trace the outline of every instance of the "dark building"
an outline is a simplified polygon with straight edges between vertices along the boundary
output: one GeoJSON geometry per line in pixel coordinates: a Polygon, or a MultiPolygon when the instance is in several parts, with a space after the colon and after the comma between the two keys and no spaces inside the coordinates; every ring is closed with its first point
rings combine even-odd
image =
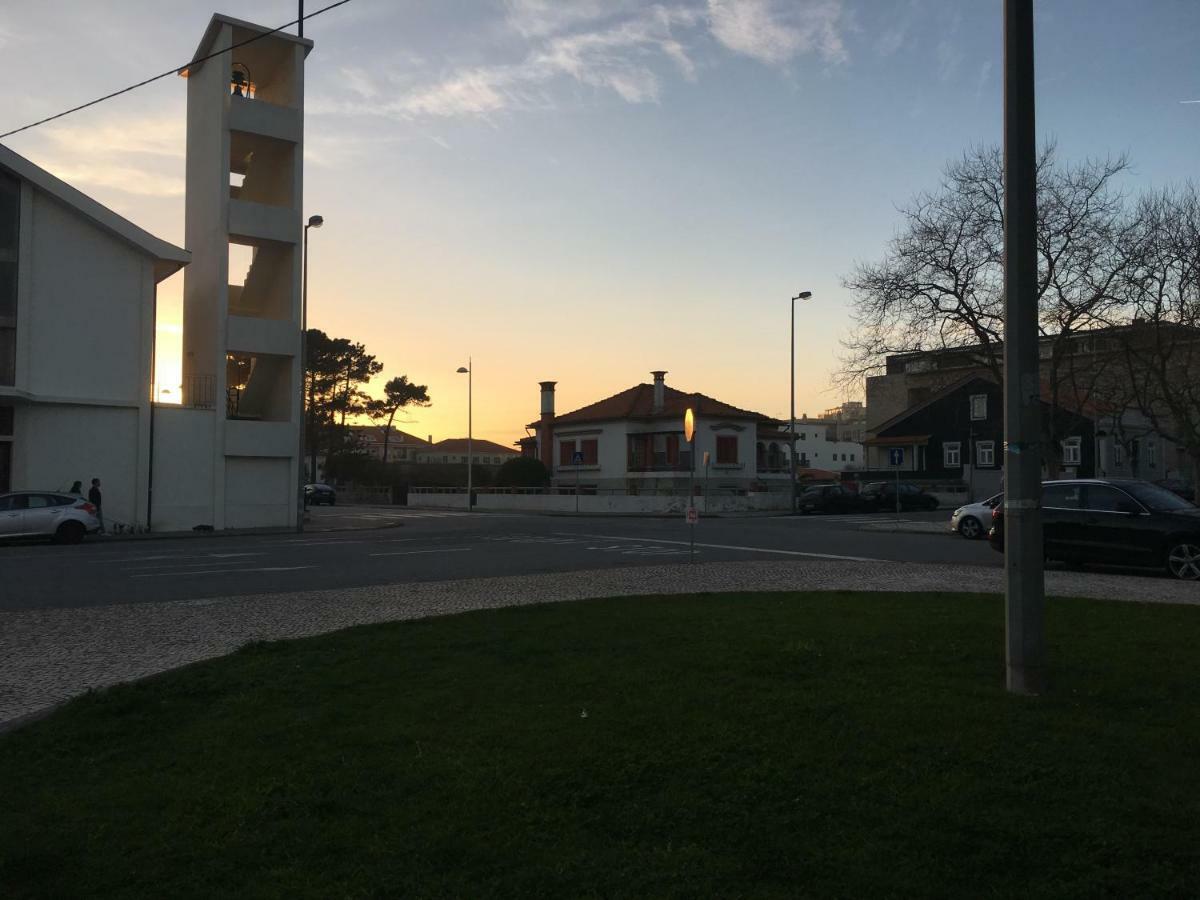
{"type": "MultiPolygon", "coordinates": [[[[974,500],[1000,491],[1003,462],[1004,430],[1003,394],[1001,386],[983,376],[968,376],[879,425],[866,443],[867,467],[873,471],[888,470],[891,451],[899,448],[905,453],[901,470],[906,477],[943,481],[963,481],[974,500]]],[[[1060,408],[1054,410],[1056,430],[1063,437],[1054,449],[1062,476],[1069,477],[1092,477],[1095,473],[1095,423],[1085,415],[1060,408]]],[[[1050,413],[1050,404],[1043,403],[1044,416],[1050,413]]]]}

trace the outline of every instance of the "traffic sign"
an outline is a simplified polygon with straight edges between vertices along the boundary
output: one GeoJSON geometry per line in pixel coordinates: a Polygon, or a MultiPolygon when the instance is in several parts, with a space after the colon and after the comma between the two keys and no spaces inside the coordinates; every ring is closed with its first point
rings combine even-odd
{"type": "Polygon", "coordinates": [[[694,525],[698,523],[699,517],[699,511],[695,506],[691,506],[687,509],[686,520],[689,525],[694,525]]]}
{"type": "Polygon", "coordinates": [[[573,454],[572,459],[572,464],[577,466],[584,464],[584,454],[580,451],[576,450],[573,454]]]}
{"type": "Polygon", "coordinates": [[[893,467],[899,467],[903,465],[904,459],[904,448],[889,448],[889,465],[893,467]]]}

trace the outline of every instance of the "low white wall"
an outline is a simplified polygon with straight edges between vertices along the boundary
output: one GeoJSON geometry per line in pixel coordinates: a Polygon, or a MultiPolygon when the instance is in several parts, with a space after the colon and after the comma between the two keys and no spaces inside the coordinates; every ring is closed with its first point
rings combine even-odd
{"type": "Polygon", "coordinates": [[[154,467],[151,528],[155,531],[186,531],[200,525],[212,526],[214,522],[214,439],[215,411],[157,404],[154,411],[154,467]]]}
{"type": "Polygon", "coordinates": [[[241,528],[285,527],[294,523],[298,501],[297,492],[298,488],[291,480],[291,460],[276,458],[228,457],[225,465],[226,528],[241,528]]]}
{"type": "MultiPolygon", "coordinates": [[[[687,496],[627,495],[579,495],[577,508],[581,514],[684,514],[688,504],[687,496]]],[[[502,494],[480,493],[476,495],[476,508],[480,510],[551,512],[572,513],[576,511],[576,497],[572,495],[544,494],[502,494]]],[[[702,514],[710,513],[782,510],[788,509],[786,493],[757,493],[743,496],[717,495],[707,497],[696,497],[696,506],[702,514]]],[[[416,508],[467,509],[467,499],[465,493],[409,493],[408,506],[416,508]]]]}

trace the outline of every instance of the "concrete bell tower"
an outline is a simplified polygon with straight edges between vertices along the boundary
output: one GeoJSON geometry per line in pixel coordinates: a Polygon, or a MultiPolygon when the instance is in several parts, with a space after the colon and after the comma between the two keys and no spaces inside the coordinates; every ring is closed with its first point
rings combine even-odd
{"type": "Polygon", "coordinates": [[[183,380],[185,407],[211,411],[211,470],[195,473],[211,480],[212,524],[215,529],[296,525],[298,504],[301,361],[300,290],[303,193],[304,68],[311,41],[222,15],[213,15],[193,59],[226,51],[181,71],[187,81],[186,245],[193,253],[184,281],[183,380]]]}

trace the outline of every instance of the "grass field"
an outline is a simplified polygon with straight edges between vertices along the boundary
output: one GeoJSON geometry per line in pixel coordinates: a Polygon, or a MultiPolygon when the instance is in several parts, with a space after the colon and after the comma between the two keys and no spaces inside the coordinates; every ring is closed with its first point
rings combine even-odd
{"type": "Polygon", "coordinates": [[[304,641],[255,645],[228,657],[85,698],[0,740],[0,897],[429,897],[1160,896],[1200,896],[1200,608],[1053,600],[1047,617],[1054,688],[1045,698],[1013,698],[1003,692],[1003,603],[985,596],[794,593],[618,599],[502,610],[356,629],[304,641]]]}

